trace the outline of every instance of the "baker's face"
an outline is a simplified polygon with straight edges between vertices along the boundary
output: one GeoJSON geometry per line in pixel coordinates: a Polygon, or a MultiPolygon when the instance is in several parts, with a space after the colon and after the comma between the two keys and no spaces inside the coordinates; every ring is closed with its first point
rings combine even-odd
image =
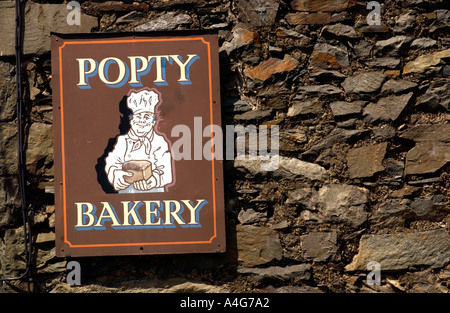
{"type": "Polygon", "coordinates": [[[131,127],[135,134],[139,136],[143,136],[150,132],[153,128],[154,124],[154,114],[149,112],[140,112],[142,113],[133,114],[131,121],[131,127]]]}

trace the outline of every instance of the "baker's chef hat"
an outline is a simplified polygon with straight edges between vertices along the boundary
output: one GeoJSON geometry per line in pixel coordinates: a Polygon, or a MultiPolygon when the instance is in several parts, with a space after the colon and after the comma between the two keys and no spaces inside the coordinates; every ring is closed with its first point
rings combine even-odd
{"type": "Polygon", "coordinates": [[[155,113],[155,107],[159,102],[159,94],[152,90],[143,90],[137,91],[132,90],[129,94],[127,100],[127,105],[130,110],[135,114],[143,112],[148,112],[155,113]]]}

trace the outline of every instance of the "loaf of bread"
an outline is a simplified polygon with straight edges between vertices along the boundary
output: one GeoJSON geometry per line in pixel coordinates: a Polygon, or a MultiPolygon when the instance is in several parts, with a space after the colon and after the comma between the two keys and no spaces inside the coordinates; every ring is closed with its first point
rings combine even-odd
{"type": "Polygon", "coordinates": [[[144,160],[131,160],[133,161],[128,161],[123,164],[122,166],[122,170],[133,174],[133,176],[124,176],[125,181],[129,183],[133,183],[137,181],[144,180],[148,180],[152,175],[152,167],[151,162],[144,160]]]}

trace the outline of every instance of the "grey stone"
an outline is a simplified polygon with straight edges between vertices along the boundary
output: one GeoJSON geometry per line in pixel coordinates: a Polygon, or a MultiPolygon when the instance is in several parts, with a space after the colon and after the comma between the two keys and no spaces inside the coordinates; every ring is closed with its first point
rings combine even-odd
{"type": "Polygon", "coordinates": [[[381,90],[381,93],[385,95],[390,94],[396,94],[411,91],[416,88],[418,87],[417,83],[412,82],[404,80],[397,80],[391,79],[384,83],[384,84],[381,90]]]}
{"type": "Polygon", "coordinates": [[[310,209],[302,211],[300,215],[303,220],[314,223],[341,223],[355,228],[364,223],[367,219],[368,215],[365,210],[366,204],[368,201],[368,191],[367,189],[351,185],[339,184],[330,184],[325,185],[316,192],[313,191],[309,206],[310,209]]]}
{"type": "Polygon", "coordinates": [[[16,108],[16,95],[15,80],[15,76],[11,75],[14,68],[11,64],[4,62],[0,61],[0,77],[2,77],[0,84],[0,105],[2,109],[0,111],[0,121],[5,121],[14,119],[16,108]]]}
{"type": "Polygon", "coordinates": [[[413,220],[414,214],[411,210],[409,206],[410,206],[411,201],[407,199],[388,199],[380,204],[380,205],[371,216],[369,220],[372,225],[378,228],[405,227],[406,225],[406,221],[410,221],[413,220]]]}
{"type": "Polygon", "coordinates": [[[425,93],[417,99],[416,105],[431,111],[440,110],[444,109],[448,111],[450,108],[450,80],[433,80],[430,86],[425,93]]]}
{"type": "Polygon", "coordinates": [[[282,256],[282,248],[277,231],[268,228],[258,227],[250,225],[237,225],[236,228],[238,255],[238,260],[242,262],[245,267],[254,267],[260,265],[266,264],[274,260],[281,260],[282,256]]]}
{"type": "Polygon", "coordinates": [[[17,139],[17,127],[15,123],[0,123],[0,151],[2,151],[2,156],[0,159],[0,175],[16,175],[18,170],[17,139]]]}
{"type": "Polygon", "coordinates": [[[441,268],[450,262],[450,246],[449,244],[450,236],[445,229],[440,229],[431,231],[417,232],[410,232],[389,234],[373,235],[363,235],[360,240],[358,253],[353,259],[352,263],[346,266],[346,271],[366,271],[367,264],[372,261],[376,261],[380,263],[381,269],[385,271],[392,271],[407,270],[413,267],[424,266],[434,268],[441,268]]]}
{"type": "Polygon", "coordinates": [[[264,160],[264,158],[259,157],[255,160],[244,159],[244,160],[235,158],[234,165],[235,168],[242,169],[251,176],[254,176],[264,172],[263,165],[269,163],[274,166],[270,170],[274,172],[273,175],[289,179],[293,179],[296,177],[304,177],[312,180],[323,181],[329,176],[324,168],[317,164],[307,162],[294,158],[290,158],[282,156],[274,156],[269,160],[264,160]]]}
{"type": "Polygon", "coordinates": [[[404,169],[404,161],[399,161],[391,158],[387,158],[384,163],[385,167],[385,172],[389,175],[395,178],[402,178],[404,169]]]}
{"type": "Polygon", "coordinates": [[[346,93],[373,93],[379,91],[386,79],[386,75],[382,73],[378,72],[365,72],[346,78],[342,85],[346,93]]]}
{"type": "Polygon", "coordinates": [[[267,214],[262,212],[258,212],[252,209],[243,210],[239,211],[238,218],[239,221],[242,225],[253,224],[267,220],[267,214]]]}
{"type": "Polygon", "coordinates": [[[448,30],[448,28],[450,28],[450,10],[440,9],[435,11],[436,15],[436,18],[430,26],[429,31],[430,29],[430,33],[433,33],[448,30]]]}
{"type": "Polygon", "coordinates": [[[238,10],[238,16],[241,21],[257,27],[267,26],[271,26],[275,23],[278,10],[279,6],[279,2],[274,0],[266,0],[262,1],[254,0],[239,0],[235,3],[238,10]]]}
{"type": "Polygon", "coordinates": [[[300,144],[307,142],[307,138],[306,134],[303,130],[295,129],[289,129],[287,130],[279,133],[279,149],[282,151],[297,151],[301,149],[300,144]]]}
{"type": "Polygon", "coordinates": [[[431,38],[417,38],[412,42],[410,46],[412,49],[416,49],[419,50],[424,49],[433,48],[437,46],[437,41],[431,38]]]}
{"type": "Polygon", "coordinates": [[[433,195],[426,198],[422,198],[414,199],[411,203],[410,208],[415,214],[417,218],[430,220],[435,221],[439,221],[448,215],[449,209],[445,202],[445,196],[441,194],[436,194],[438,195],[433,195]]]}
{"type": "Polygon", "coordinates": [[[325,43],[317,43],[314,47],[310,60],[310,65],[320,68],[327,69],[334,69],[345,68],[350,65],[347,48],[341,44],[336,45],[332,45],[325,43]]]}
{"type": "Polygon", "coordinates": [[[331,103],[330,102],[330,106],[334,116],[337,117],[356,114],[360,114],[362,110],[362,108],[365,102],[363,101],[348,102],[342,101],[336,101],[331,103]]]}
{"type": "MultiPolygon", "coordinates": [[[[70,11],[66,9],[66,4],[42,4],[30,1],[26,3],[24,10],[24,29],[23,54],[38,54],[40,55],[49,51],[51,46],[50,37],[50,32],[65,33],[89,33],[94,28],[98,27],[98,21],[96,17],[87,15],[82,12],[80,18],[80,25],[69,25],[67,22],[67,16],[70,11]]],[[[0,26],[3,36],[0,42],[0,56],[10,56],[15,54],[15,9],[14,2],[10,1],[0,1],[0,26]]]]}
{"type": "Polygon", "coordinates": [[[272,112],[272,110],[252,110],[244,113],[235,115],[234,118],[236,120],[242,121],[259,120],[270,116],[272,112]]]}
{"type": "Polygon", "coordinates": [[[182,25],[187,25],[192,23],[192,18],[188,15],[183,13],[171,12],[167,12],[159,17],[146,23],[140,25],[134,28],[135,31],[158,31],[173,30],[182,25]]]}
{"type": "Polygon", "coordinates": [[[244,28],[237,28],[233,30],[233,37],[231,41],[227,41],[223,43],[219,50],[219,53],[223,51],[227,53],[229,55],[233,52],[237,50],[247,46],[253,43],[255,34],[252,32],[244,28]]]}
{"type": "Polygon", "coordinates": [[[348,25],[345,25],[341,23],[331,25],[327,25],[323,28],[323,32],[326,34],[330,34],[337,37],[352,38],[357,38],[358,36],[354,28],[348,25]]]}
{"type": "Polygon", "coordinates": [[[388,68],[392,69],[397,67],[400,63],[401,60],[397,58],[391,57],[381,57],[379,58],[369,59],[364,61],[364,64],[370,67],[375,67],[388,68]]]}
{"type": "Polygon", "coordinates": [[[19,208],[21,204],[19,192],[19,187],[18,178],[14,177],[0,177],[0,198],[2,200],[0,204],[0,227],[4,226],[12,222],[14,215],[15,209],[19,208]]]}
{"type": "Polygon", "coordinates": [[[361,178],[372,177],[376,173],[383,171],[385,169],[382,163],[387,149],[387,143],[385,142],[380,144],[366,146],[358,148],[352,149],[348,152],[347,159],[347,163],[349,170],[349,177],[352,179],[357,178],[361,178]]]}
{"type": "Polygon", "coordinates": [[[51,124],[37,123],[31,124],[28,136],[26,154],[26,164],[28,172],[35,175],[44,175],[49,176],[53,175],[53,128],[51,124]]]}
{"type": "Polygon", "coordinates": [[[325,149],[329,148],[339,143],[345,142],[348,140],[352,140],[363,136],[369,133],[369,130],[348,130],[340,128],[335,128],[331,133],[327,135],[325,139],[321,140],[319,143],[315,144],[310,148],[306,151],[301,154],[305,156],[312,155],[317,155],[325,149]]]}
{"type": "Polygon", "coordinates": [[[395,128],[389,125],[386,125],[388,126],[377,128],[372,130],[374,137],[376,138],[381,137],[379,138],[391,139],[395,137],[396,136],[396,132],[395,128]]]}
{"type": "Polygon", "coordinates": [[[397,33],[401,33],[412,28],[415,25],[416,17],[415,15],[409,12],[401,15],[396,18],[396,24],[393,29],[393,31],[397,33]]]}
{"type": "Polygon", "coordinates": [[[362,58],[369,57],[374,45],[367,41],[363,40],[360,41],[354,45],[353,49],[356,56],[362,58]]]}
{"type": "Polygon", "coordinates": [[[295,279],[296,281],[305,280],[309,280],[311,276],[311,264],[298,264],[296,265],[287,266],[285,267],[273,266],[265,268],[238,268],[238,273],[243,274],[251,274],[259,276],[260,279],[265,279],[265,278],[281,280],[286,280],[295,279]]]}
{"type": "Polygon", "coordinates": [[[297,177],[305,177],[311,180],[323,181],[329,177],[325,169],[321,166],[317,164],[303,161],[296,158],[291,158],[279,156],[279,168],[286,170],[291,173],[297,177]]]}
{"type": "Polygon", "coordinates": [[[385,40],[377,41],[375,45],[375,51],[384,55],[393,56],[399,56],[403,54],[408,49],[411,42],[412,42],[413,38],[408,36],[396,36],[385,40]]]}
{"type": "Polygon", "coordinates": [[[345,80],[346,76],[338,71],[330,70],[319,70],[314,72],[310,73],[309,77],[314,80],[317,81],[323,82],[324,81],[328,82],[332,80],[336,80],[340,81],[345,80]]]}
{"type": "Polygon", "coordinates": [[[431,141],[435,141],[450,142],[450,124],[418,124],[403,132],[400,137],[406,139],[412,140],[416,142],[431,141]]]}
{"type": "Polygon", "coordinates": [[[301,188],[289,191],[288,194],[288,199],[286,200],[286,204],[291,205],[303,205],[306,209],[313,210],[312,202],[311,201],[314,191],[312,188],[306,187],[305,188],[301,188]]]}
{"type": "Polygon", "coordinates": [[[241,113],[246,112],[251,110],[251,106],[246,101],[241,99],[238,97],[231,97],[223,96],[221,99],[221,103],[222,109],[224,112],[241,113]]]}
{"type": "Polygon", "coordinates": [[[13,229],[8,229],[4,232],[3,236],[0,241],[0,266],[2,277],[13,277],[17,276],[25,270],[26,266],[26,258],[24,248],[24,232],[23,227],[13,229]]]}
{"type": "Polygon", "coordinates": [[[337,236],[335,232],[312,232],[307,234],[300,237],[301,247],[303,253],[303,257],[308,261],[321,262],[333,261],[336,260],[337,246],[337,236]]]}
{"type": "Polygon", "coordinates": [[[343,91],[339,88],[333,85],[329,84],[326,84],[322,85],[312,85],[302,86],[298,88],[298,92],[301,94],[312,96],[317,96],[336,95],[342,93],[343,91]]]}
{"type": "Polygon", "coordinates": [[[423,174],[434,173],[439,170],[443,167],[450,162],[450,143],[446,143],[438,141],[425,141],[423,142],[418,142],[415,147],[408,151],[406,158],[405,171],[405,175],[423,174]]]}
{"type": "Polygon", "coordinates": [[[116,24],[118,25],[130,23],[135,22],[137,22],[142,19],[146,17],[148,15],[144,12],[134,11],[131,12],[126,14],[120,17],[116,20],[116,24]]]}
{"type": "Polygon", "coordinates": [[[411,61],[406,64],[403,69],[403,74],[408,74],[415,73],[427,75],[431,75],[437,73],[441,69],[443,65],[441,60],[450,58],[450,49],[440,51],[436,52],[430,54],[422,55],[411,61]]]}
{"type": "Polygon", "coordinates": [[[365,119],[371,122],[374,122],[379,120],[384,121],[396,121],[405,108],[408,104],[414,92],[409,92],[411,93],[400,95],[392,95],[385,97],[381,98],[377,103],[370,103],[365,107],[363,111],[363,115],[365,115],[365,119]]]}
{"type": "Polygon", "coordinates": [[[317,114],[321,112],[323,108],[324,103],[322,101],[315,99],[311,99],[313,100],[299,101],[294,101],[291,107],[290,106],[287,113],[287,117],[293,117],[298,115],[313,114],[317,114]]]}

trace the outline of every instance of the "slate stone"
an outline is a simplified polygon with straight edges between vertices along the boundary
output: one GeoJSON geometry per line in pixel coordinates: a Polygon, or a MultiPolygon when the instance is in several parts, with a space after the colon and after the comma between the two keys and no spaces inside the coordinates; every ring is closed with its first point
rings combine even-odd
{"type": "MultiPolygon", "coordinates": [[[[23,52],[25,55],[32,54],[36,54],[41,55],[51,50],[50,35],[51,32],[64,33],[89,33],[93,29],[99,26],[97,17],[87,15],[82,11],[80,17],[80,25],[69,25],[67,22],[67,15],[70,11],[66,9],[66,4],[43,4],[29,1],[25,3],[24,16],[23,52]]],[[[0,56],[10,56],[15,55],[15,5],[13,1],[0,1],[0,28],[2,31],[2,40],[0,40],[0,56]]]]}
{"type": "Polygon", "coordinates": [[[134,28],[135,31],[162,31],[173,30],[177,28],[178,26],[191,24],[193,21],[191,16],[187,14],[174,12],[168,12],[148,22],[140,25],[134,28]]]}
{"type": "Polygon", "coordinates": [[[354,52],[357,57],[369,57],[374,45],[369,42],[365,40],[361,40],[356,44],[355,44],[353,48],[354,52]]]}
{"type": "Polygon", "coordinates": [[[396,22],[394,27],[393,30],[395,33],[402,33],[410,29],[415,26],[416,22],[416,16],[410,12],[401,15],[396,18],[396,22]]]}
{"type": "Polygon", "coordinates": [[[331,45],[324,43],[317,43],[314,47],[310,60],[310,65],[316,67],[324,69],[334,69],[345,68],[350,65],[347,48],[343,45],[331,45]]]}
{"type": "Polygon", "coordinates": [[[384,121],[396,121],[405,108],[408,104],[414,92],[409,92],[411,93],[400,95],[392,95],[385,97],[381,98],[377,103],[370,103],[364,108],[363,113],[367,121],[374,122],[379,120],[384,121]]]}
{"type": "Polygon", "coordinates": [[[296,158],[291,158],[280,156],[279,159],[280,159],[279,164],[280,169],[284,169],[295,175],[297,177],[302,177],[302,176],[314,181],[323,181],[328,178],[328,174],[325,168],[317,164],[303,161],[296,158]]]}
{"type": "Polygon", "coordinates": [[[244,113],[235,115],[234,118],[236,120],[241,121],[245,121],[258,120],[263,119],[270,116],[272,112],[272,110],[252,110],[244,113]]]}
{"type": "Polygon", "coordinates": [[[435,141],[450,142],[450,124],[418,124],[403,132],[400,136],[402,138],[412,140],[416,142],[431,141],[435,141]]]}
{"type": "Polygon", "coordinates": [[[380,262],[381,271],[395,271],[408,270],[413,267],[419,267],[424,266],[436,269],[444,266],[450,262],[450,236],[445,229],[439,229],[421,232],[411,232],[387,234],[363,235],[360,240],[358,253],[353,259],[352,263],[345,267],[345,271],[367,271],[367,264],[372,261],[380,262]]]}
{"type": "Polygon", "coordinates": [[[379,91],[382,85],[385,81],[387,76],[382,73],[378,72],[365,72],[346,78],[342,85],[346,93],[371,93],[379,91]]]}
{"type": "Polygon", "coordinates": [[[358,36],[356,32],[353,27],[340,23],[336,23],[338,24],[328,25],[323,28],[323,34],[327,34],[332,35],[337,37],[348,38],[357,38],[358,36]]]}
{"type": "Polygon", "coordinates": [[[243,266],[248,267],[254,267],[260,265],[266,264],[274,260],[281,260],[282,256],[282,248],[277,231],[267,228],[248,225],[239,225],[236,226],[238,256],[238,260],[242,262],[243,266]]]}
{"type": "Polygon", "coordinates": [[[433,80],[426,92],[418,98],[415,105],[433,112],[437,110],[450,110],[450,80],[433,80]]]}
{"type": "Polygon", "coordinates": [[[418,86],[417,83],[404,80],[399,80],[391,79],[384,83],[384,84],[381,90],[382,95],[393,94],[397,94],[405,92],[414,90],[418,86]]]}
{"type": "Polygon", "coordinates": [[[244,70],[244,74],[251,79],[260,81],[264,82],[276,74],[285,73],[293,70],[300,64],[297,60],[286,54],[283,59],[274,58],[272,57],[268,59],[263,61],[255,67],[251,68],[247,68],[244,70]]]}
{"type": "Polygon", "coordinates": [[[330,106],[334,116],[337,117],[345,116],[347,115],[360,114],[362,110],[362,108],[365,103],[364,101],[347,102],[343,101],[337,101],[330,103],[330,106]]]}
{"type": "Polygon", "coordinates": [[[418,56],[415,60],[409,62],[404,66],[403,70],[403,74],[418,73],[430,73],[430,74],[438,72],[442,68],[442,64],[440,64],[442,60],[450,57],[450,49],[449,49],[429,54],[418,56]]]}
{"type": "Polygon", "coordinates": [[[361,137],[369,133],[369,130],[348,130],[340,128],[336,128],[322,140],[318,143],[314,145],[306,151],[301,154],[305,156],[313,155],[317,155],[325,149],[329,148],[339,143],[348,141],[349,140],[353,140],[361,137]]]}
{"type": "Polygon", "coordinates": [[[411,201],[408,199],[387,199],[379,205],[379,206],[374,212],[369,219],[370,222],[373,227],[380,228],[405,227],[407,221],[414,221],[414,212],[410,209],[410,205],[411,201]]]}
{"type": "Polygon", "coordinates": [[[244,210],[244,209],[239,212],[238,217],[239,222],[243,225],[252,224],[265,221],[267,220],[267,214],[265,213],[256,211],[252,209],[250,209],[244,210]]]}
{"type": "Polygon", "coordinates": [[[231,41],[224,42],[222,46],[220,47],[219,52],[220,54],[223,50],[225,52],[229,55],[233,52],[237,50],[247,46],[253,43],[256,37],[256,34],[244,28],[237,28],[233,30],[233,37],[231,41]]]}
{"type": "Polygon", "coordinates": [[[431,38],[418,38],[414,40],[413,40],[410,46],[411,49],[415,49],[417,50],[433,48],[437,46],[437,41],[431,38]]]}
{"type": "Polygon", "coordinates": [[[317,12],[339,12],[344,10],[354,5],[354,1],[348,0],[294,0],[289,3],[293,9],[298,11],[317,12]]]}
{"type": "Polygon", "coordinates": [[[0,84],[0,102],[1,106],[0,115],[0,121],[4,121],[11,120],[14,118],[16,110],[16,91],[15,76],[13,72],[13,65],[5,62],[0,61],[0,77],[2,77],[0,84]]]}
{"type": "Polygon", "coordinates": [[[298,115],[313,114],[317,114],[321,112],[323,108],[324,102],[316,99],[311,99],[313,100],[299,101],[294,101],[292,105],[288,110],[287,115],[287,117],[294,117],[298,115]]]}
{"type": "Polygon", "coordinates": [[[443,167],[450,162],[450,143],[446,143],[438,141],[426,141],[422,142],[418,142],[406,155],[405,175],[424,174],[433,173],[439,170],[443,167]]]}
{"type": "Polygon", "coordinates": [[[238,0],[235,2],[238,12],[238,17],[242,22],[247,23],[253,26],[257,27],[270,26],[275,23],[279,7],[279,2],[274,0],[266,0],[262,1],[254,0],[238,0]]]}
{"type": "Polygon", "coordinates": [[[281,156],[273,156],[273,158],[269,160],[265,160],[262,158],[257,158],[256,160],[244,159],[234,159],[234,168],[241,168],[251,176],[254,176],[266,172],[263,169],[265,164],[270,163],[273,167],[270,168],[274,176],[278,176],[287,179],[294,179],[297,177],[304,177],[313,181],[323,181],[328,178],[327,170],[318,164],[303,161],[296,158],[292,158],[281,156]]]}
{"type": "Polygon", "coordinates": [[[330,13],[325,12],[315,13],[299,12],[295,12],[297,13],[288,13],[285,17],[288,23],[292,25],[321,25],[328,24],[334,21],[330,13]]]}
{"type": "Polygon", "coordinates": [[[336,260],[336,254],[338,249],[337,244],[337,236],[335,232],[311,232],[300,237],[301,248],[303,253],[303,257],[308,261],[320,262],[324,262],[336,260]]]}
{"type": "Polygon", "coordinates": [[[352,179],[357,178],[361,178],[372,177],[376,173],[383,171],[385,169],[382,163],[387,149],[387,144],[385,141],[384,143],[373,145],[352,149],[348,152],[347,159],[347,163],[349,170],[349,177],[352,179]]]}
{"type": "Polygon", "coordinates": [[[338,71],[332,70],[320,70],[310,73],[309,78],[319,82],[325,82],[334,81],[332,80],[340,81],[345,80],[346,76],[338,71]]]}
{"type": "MultiPolygon", "coordinates": [[[[343,91],[339,88],[333,85],[329,84],[326,84],[322,85],[312,85],[302,86],[298,88],[298,93],[304,95],[313,96],[317,96],[336,95],[342,93],[343,91]]],[[[297,95],[294,99],[294,100],[297,99],[297,95]]]]}
{"type": "Polygon", "coordinates": [[[383,55],[388,56],[397,56],[401,55],[405,53],[409,47],[410,43],[412,42],[413,38],[408,36],[396,36],[385,40],[377,41],[375,44],[375,51],[383,55]]]}
{"type": "Polygon", "coordinates": [[[276,266],[272,266],[265,268],[246,268],[242,267],[237,270],[239,274],[250,274],[257,275],[259,279],[272,279],[284,281],[294,279],[297,281],[302,280],[309,280],[311,276],[311,264],[298,264],[282,267],[276,266]]]}
{"type": "Polygon", "coordinates": [[[379,57],[381,58],[376,58],[365,60],[363,61],[365,65],[370,66],[368,67],[372,67],[391,68],[389,69],[396,68],[400,63],[400,59],[392,57],[379,57]]]}
{"type": "Polygon", "coordinates": [[[300,217],[308,223],[331,223],[344,224],[354,228],[359,226],[367,220],[368,215],[365,210],[368,199],[368,190],[357,186],[342,184],[327,184],[317,191],[311,190],[311,198],[306,199],[305,207],[309,209],[301,211],[300,217]]]}

